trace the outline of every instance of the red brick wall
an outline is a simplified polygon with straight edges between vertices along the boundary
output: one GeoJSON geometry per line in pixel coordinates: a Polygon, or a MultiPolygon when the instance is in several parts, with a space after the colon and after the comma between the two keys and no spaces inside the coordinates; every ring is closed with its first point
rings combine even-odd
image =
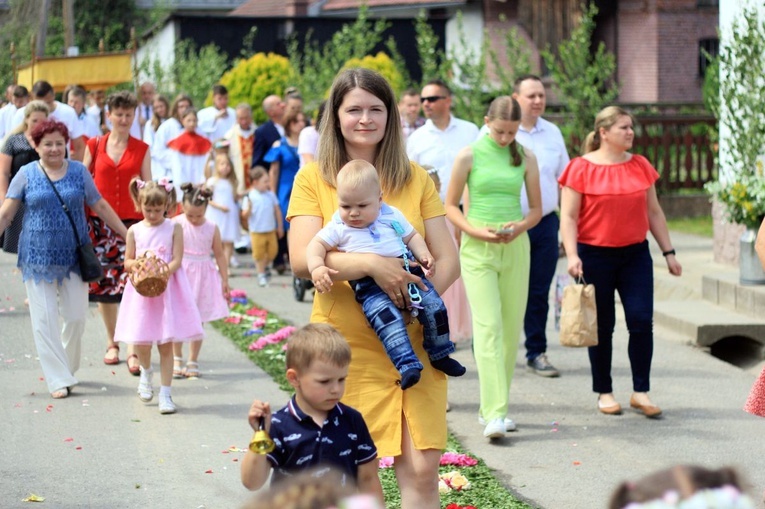
{"type": "MultiPolygon", "coordinates": [[[[658,74],[659,70],[658,53],[658,33],[659,19],[657,14],[640,9],[631,9],[626,12],[622,11],[621,6],[617,18],[618,25],[617,74],[621,89],[619,100],[623,102],[654,102],[659,100],[658,74]]],[[[643,2],[626,2],[633,4],[643,2]]]]}
{"type": "Polygon", "coordinates": [[[659,101],[702,101],[701,89],[703,79],[698,74],[699,39],[717,37],[718,15],[716,10],[694,9],[683,12],[677,10],[659,13],[659,46],[659,74],[658,79],[659,101]]]}

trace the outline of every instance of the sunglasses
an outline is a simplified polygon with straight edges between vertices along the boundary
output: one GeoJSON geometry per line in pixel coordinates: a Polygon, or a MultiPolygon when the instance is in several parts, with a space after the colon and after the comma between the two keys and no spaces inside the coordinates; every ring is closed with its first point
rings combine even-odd
{"type": "Polygon", "coordinates": [[[423,97],[420,99],[422,104],[423,103],[428,102],[432,103],[437,102],[437,101],[442,99],[446,99],[446,96],[429,96],[427,97],[423,97]]]}

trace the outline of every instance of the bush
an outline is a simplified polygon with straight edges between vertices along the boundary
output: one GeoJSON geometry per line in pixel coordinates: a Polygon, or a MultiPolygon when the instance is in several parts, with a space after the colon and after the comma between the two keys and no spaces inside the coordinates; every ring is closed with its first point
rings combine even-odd
{"type": "Polygon", "coordinates": [[[357,68],[364,68],[373,70],[379,73],[388,80],[397,97],[403,91],[406,86],[406,81],[404,77],[397,67],[395,62],[389,56],[382,52],[378,52],[375,56],[368,55],[362,58],[352,58],[345,63],[342,69],[357,68]]]}
{"type": "Polygon", "coordinates": [[[272,53],[257,53],[247,59],[241,60],[220,78],[220,83],[228,89],[230,103],[234,105],[244,101],[253,106],[253,117],[258,124],[265,122],[267,118],[259,104],[270,94],[283,95],[285,89],[292,83],[293,73],[289,60],[282,56],[272,53]]]}

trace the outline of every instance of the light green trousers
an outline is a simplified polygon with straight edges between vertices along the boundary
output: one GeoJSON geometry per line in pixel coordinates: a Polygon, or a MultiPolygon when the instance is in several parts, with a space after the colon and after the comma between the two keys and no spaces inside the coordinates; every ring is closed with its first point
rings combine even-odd
{"type": "MultiPolygon", "coordinates": [[[[530,245],[528,236],[525,232],[508,244],[486,243],[463,233],[460,251],[462,274],[472,315],[473,333],[473,345],[480,385],[480,414],[486,421],[507,416],[509,394],[527,302],[530,260],[530,245]]],[[[495,227],[491,225],[472,220],[470,224],[495,227]]]]}

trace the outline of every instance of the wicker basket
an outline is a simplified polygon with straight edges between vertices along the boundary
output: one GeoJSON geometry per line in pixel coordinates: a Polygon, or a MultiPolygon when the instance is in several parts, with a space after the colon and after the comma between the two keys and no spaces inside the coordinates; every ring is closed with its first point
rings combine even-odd
{"type": "Polygon", "coordinates": [[[168,264],[158,257],[151,251],[147,251],[136,259],[136,263],[130,274],[130,279],[137,292],[141,295],[147,297],[156,297],[160,295],[165,291],[170,274],[168,264]]]}

